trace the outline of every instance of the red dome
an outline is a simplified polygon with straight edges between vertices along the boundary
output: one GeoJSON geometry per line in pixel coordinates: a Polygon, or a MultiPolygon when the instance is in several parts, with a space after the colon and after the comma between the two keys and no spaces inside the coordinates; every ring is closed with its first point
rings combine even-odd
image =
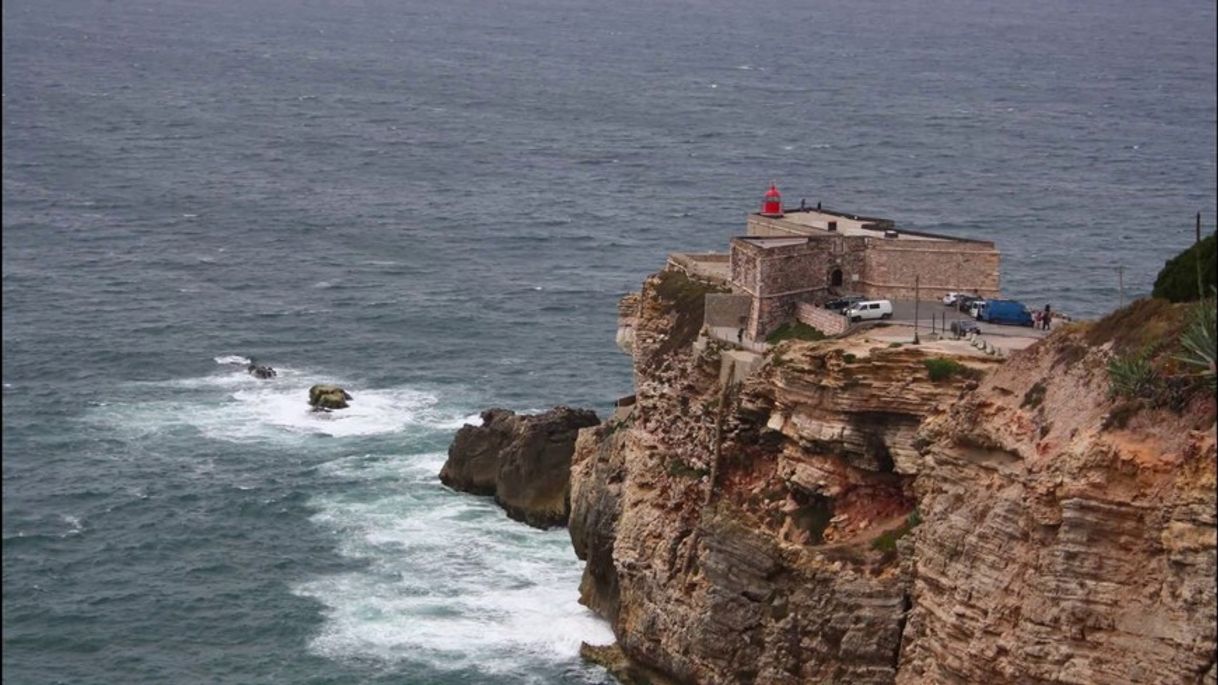
{"type": "Polygon", "coordinates": [[[761,213],[763,216],[779,217],[783,216],[783,212],[781,198],[781,194],[773,183],[764,196],[761,213]]]}

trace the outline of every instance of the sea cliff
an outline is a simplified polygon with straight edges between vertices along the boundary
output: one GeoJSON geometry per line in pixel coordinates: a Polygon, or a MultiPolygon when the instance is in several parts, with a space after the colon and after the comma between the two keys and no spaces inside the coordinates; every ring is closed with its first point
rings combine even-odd
{"type": "Polygon", "coordinates": [[[1116,353],[1113,335],[1084,326],[1069,327],[1004,362],[959,344],[933,342],[915,346],[879,342],[865,333],[821,342],[788,341],[770,350],[759,370],[740,381],[724,367],[725,344],[695,344],[705,285],[666,270],[623,299],[618,343],[634,357],[635,403],[600,425],[580,431],[571,468],[570,538],[585,566],[581,600],[610,621],[624,655],[640,665],[687,683],[1214,682],[1215,464],[1213,397],[1194,393],[1168,408],[1131,408],[1110,395],[1105,363],[1116,353]]]}

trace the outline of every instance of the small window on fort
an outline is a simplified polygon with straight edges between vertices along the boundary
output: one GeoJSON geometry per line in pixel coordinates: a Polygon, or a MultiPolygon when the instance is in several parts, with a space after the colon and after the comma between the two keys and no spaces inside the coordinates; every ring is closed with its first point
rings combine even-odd
{"type": "Polygon", "coordinates": [[[843,272],[839,269],[834,269],[831,274],[831,286],[839,286],[843,285],[843,272]]]}

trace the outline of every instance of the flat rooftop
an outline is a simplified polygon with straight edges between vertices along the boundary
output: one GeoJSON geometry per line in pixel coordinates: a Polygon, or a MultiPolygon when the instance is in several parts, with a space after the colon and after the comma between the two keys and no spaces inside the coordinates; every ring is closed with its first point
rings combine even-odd
{"type": "MultiPolygon", "coordinates": [[[[896,240],[913,241],[986,242],[913,231],[907,231],[893,226],[891,221],[877,218],[857,216],[831,211],[812,209],[796,209],[787,211],[782,217],[770,217],[755,213],[749,216],[750,223],[755,220],[767,222],[767,227],[776,228],[795,236],[808,236],[829,234],[829,222],[836,222],[836,230],[833,234],[851,236],[885,237],[885,231],[897,231],[896,240]]],[[[766,242],[765,246],[777,246],[772,242],[766,242]]]]}
{"type": "Polygon", "coordinates": [[[792,245],[800,245],[808,242],[806,238],[802,237],[768,236],[745,236],[738,239],[760,247],[767,248],[780,247],[792,245]]]}

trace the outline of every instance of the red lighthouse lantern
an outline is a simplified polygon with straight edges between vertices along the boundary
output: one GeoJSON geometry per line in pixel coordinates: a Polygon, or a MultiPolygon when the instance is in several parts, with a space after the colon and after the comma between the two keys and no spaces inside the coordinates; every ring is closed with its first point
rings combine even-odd
{"type": "Polygon", "coordinates": [[[764,196],[761,213],[763,216],[774,217],[783,217],[781,194],[773,183],[764,196]]]}

